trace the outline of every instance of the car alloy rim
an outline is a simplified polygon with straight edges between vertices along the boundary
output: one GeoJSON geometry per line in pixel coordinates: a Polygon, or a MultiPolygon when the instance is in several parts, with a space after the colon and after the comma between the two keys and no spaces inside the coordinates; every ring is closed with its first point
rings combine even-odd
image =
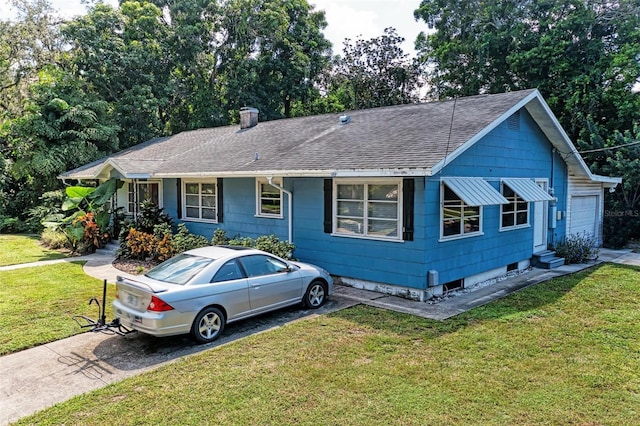
{"type": "Polygon", "coordinates": [[[313,306],[317,306],[321,304],[324,298],[324,290],[322,286],[323,285],[317,284],[312,287],[309,292],[309,303],[313,306]]]}
{"type": "Polygon", "coordinates": [[[221,324],[221,320],[219,316],[212,312],[203,317],[200,322],[199,329],[199,334],[205,338],[209,339],[216,335],[219,332],[221,324]]]}

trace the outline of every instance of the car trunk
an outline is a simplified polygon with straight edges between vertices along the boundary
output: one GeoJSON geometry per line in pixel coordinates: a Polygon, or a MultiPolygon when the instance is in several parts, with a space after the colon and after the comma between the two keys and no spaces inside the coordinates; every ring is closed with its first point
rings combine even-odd
{"type": "Polygon", "coordinates": [[[140,312],[145,312],[151,301],[151,297],[167,290],[168,286],[149,280],[144,277],[137,279],[118,277],[116,287],[119,301],[124,305],[140,312]]]}

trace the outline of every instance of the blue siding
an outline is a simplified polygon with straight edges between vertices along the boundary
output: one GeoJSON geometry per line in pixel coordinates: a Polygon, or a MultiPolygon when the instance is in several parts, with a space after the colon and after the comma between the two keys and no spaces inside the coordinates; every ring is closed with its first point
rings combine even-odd
{"type": "MultiPolygon", "coordinates": [[[[325,268],[333,274],[360,279],[417,288],[424,287],[426,273],[423,248],[425,243],[421,233],[415,233],[414,241],[400,242],[393,242],[335,236],[323,232],[323,179],[311,178],[300,178],[294,180],[293,190],[294,194],[294,242],[296,246],[295,254],[298,259],[316,264],[325,268]]],[[[424,179],[418,179],[416,185],[414,226],[416,230],[424,229],[424,200],[423,196],[424,179]]]]}
{"type": "MultiPolygon", "coordinates": [[[[275,235],[282,240],[288,240],[288,223],[286,219],[288,204],[287,196],[283,193],[283,204],[282,208],[285,213],[285,219],[275,218],[256,217],[255,178],[225,178],[223,185],[223,223],[208,223],[189,221],[184,221],[190,232],[212,238],[214,231],[219,228],[224,230],[229,238],[234,238],[238,236],[255,238],[264,235],[275,235]]],[[[181,222],[178,217],[177,200],[177,183],[175,179],[166,179],[164,188],[165,206],[165,212],[174,218],[177,223],[181,222]],[[165,184],[171,180],[171,184],[165,184]]],[[[285,179],[285,188],[287,183],[285,179]]]]}
{"type": "MultiPolygon", "coordinates": [[[[558,211],[566,210],[567,174],[566,165],[524,108],[519,115],[519,129],[511,127],[504,122],[444,168],[438,176],[415,179],[414,241],[396,242],[334,236],[323,231],[324,198],[322,178],[286,178],[283,186],[293,193],[293,241],[296,246],[295,256],[302,261],[314,263],[325,268],[335,275],[420,289],[426,288],[426,274],[431,269],[439,271],[441,284],[504,266],[531,257],[533,244],[533,227],[500,232],[500,206],[483,206],[483,235],[440,242],[440,177],[445,176],[464,176],[483,177],[499,191],[500,178],[509,177],[546,178],[553,187],[558,198],[558,211]]],[[[191,231],[210,238],[216,228],[223,228],[229,237],[242,236],[254,237],[273,234],[284,240],[288,239],[287,196],[283,195],[283,219],[255,217],[255,180],[251,178],[224,178],[224,222],[220,224],[185,222],[191,231]]],[[[163,189],[165,211],[175,217],[177,213],[177,180],[167,178],[163,189]]],[[[566,224],[562,219],[555,230],[549,232],[549,240],[558,240],[564,236],[566,224]]],[[[529,222],[533,221],[532,205],[529,222]]]]}
{"type": "MultiPolygon", "coordinates": [[[[546,178],[554,188],[558,210],[566,210],[567,170],[566,165],[528,113],[524,109],[520,111],[519,130],[510,128],[506,121],[501,124],[457,158],[442,171],[441,176],[472,176],[485,178],[499,191],[500,178],[507,177],[532,178],[546,178]],[[554,165],[552,173],[552,155],[554,165]]],[[[433,238],[427,246],[427,259],[439,259],[430,263],[430,269],[439,270],[441,282],[448,282],[507,265],[531,257],[533,244],[533,205],[530,206],[530,228],[500,232],[500,206],[483,206],[483,231],[485,235],[432,244],[433,238]]],[[[439,179],[430,179],[428,183],[429,202],[439,220],[439,179]]],[[[566,222],[562,220],[557,222],[557,229],[548,231],[548,240],[556,240],[564,236],[566,222]]],[[[439,229],[433,229],[434,235],[438,234],[439,229]]]]}

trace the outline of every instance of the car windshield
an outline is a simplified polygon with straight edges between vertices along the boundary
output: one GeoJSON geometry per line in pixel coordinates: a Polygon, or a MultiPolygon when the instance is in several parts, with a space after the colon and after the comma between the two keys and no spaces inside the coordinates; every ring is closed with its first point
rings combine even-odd
{"type": "Polygon", "coordinates": [[[201,271],[211,263],[213,259],[204,257],[186,254],[180,254],[164,262],[148,271],[145,276],[159,281],[182,285],[188,282],[194,276],[201,271]]]}

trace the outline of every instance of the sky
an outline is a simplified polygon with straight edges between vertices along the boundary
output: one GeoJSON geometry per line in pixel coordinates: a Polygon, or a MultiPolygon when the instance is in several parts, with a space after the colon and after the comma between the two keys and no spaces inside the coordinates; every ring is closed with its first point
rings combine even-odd
{"type": "MultiPolygon", "coordinates": [[[[413,11],[420,5],[420,0],[308,0],[310,4],[315,5],[317,10],[324,10],[328,25],[324,31],[326,38],[332,42],[334,55],[341,53],[344,39],[349,38],[353,41],[359,38],[368,39],[380,36],[386,27],[394,27],[399,35],[405,38],[402,48],[406,54],[415,55],[414,42],[420,31],[426,31],[426,24],[422,21],[416,22],[413,16],[413,11]]],[[[62,16],[69,17],[85,13],[85,7],[80,0],[49,0],[54,8],[59,11],[62,16]]],[[[0,18],[5,19],[11,16],[10,0],[0,0],[0,18]]],[[[103,0],[107,3],[117,6],[118,0],[103,0]]]]}

